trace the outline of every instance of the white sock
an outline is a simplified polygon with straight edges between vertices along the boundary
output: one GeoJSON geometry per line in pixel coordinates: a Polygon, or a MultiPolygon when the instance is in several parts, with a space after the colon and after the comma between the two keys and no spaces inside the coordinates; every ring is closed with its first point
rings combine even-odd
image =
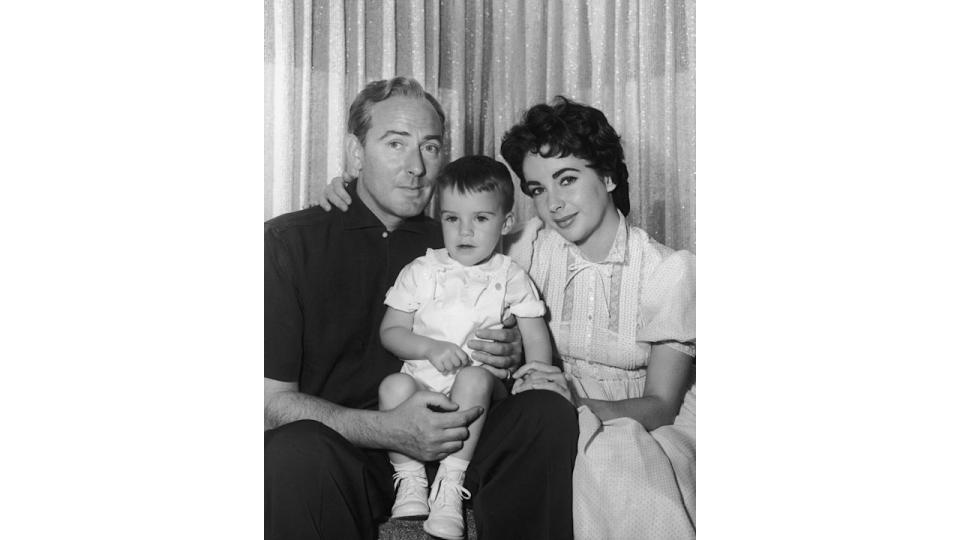
{"type": "Polygon", "coordinates": [[[406,472],[408,471],[417,473],[418,476],[426,477],[426,473],[424,465],[422,462],[411,460],[412,461],[400,462],[399,463],[390,461],[396,472],[406,472]]]}
{"type": "Polygon", "coordinates": [[[464,473],[469,465],[470,461],[461,459],[453,456],[448,456],[440,462],[441,465],[447,473],[464,473]]]}

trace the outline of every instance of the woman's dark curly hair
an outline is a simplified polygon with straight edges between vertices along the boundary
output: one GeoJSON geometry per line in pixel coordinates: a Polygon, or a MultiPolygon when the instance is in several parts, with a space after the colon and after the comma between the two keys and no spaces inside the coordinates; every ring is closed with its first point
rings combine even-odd
{"type": "Polygon", "coordinates": [[[624,154],[619,136],[600,110],[571,100],[563,96],[557,96],[552,104],[538,104],[527,110],[521,121],[515,125],[504,135],[501,146],[501,154],[519,178],[521,189],[526,195],[530,195],[522,167],[524,158],[531,153],[536,153],[545,158],[573,156],[582,159],[602,177],[609,176],[616,186],[612,193],[613,202],[623,215],[628,215],[630,208],[628,189],[628,173],[624,160],[624,154]]]}

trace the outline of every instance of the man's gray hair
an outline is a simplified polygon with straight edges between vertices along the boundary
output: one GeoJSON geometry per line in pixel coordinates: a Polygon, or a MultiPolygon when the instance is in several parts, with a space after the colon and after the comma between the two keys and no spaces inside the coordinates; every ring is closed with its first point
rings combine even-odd
{"type": "Polygon", "coordinates": [[[431,104],[438,114],[441,121],[441,133],[445,128],[445,115],[441,105],[430,93],[425,91],[419,82],[414,79],[405,77],[396,77],[389,80],[379,80],[367,84],[354,100],[350,107],[348,119],[348,132],[356,136],[361,144],[365,143],[365,136],[370,127],[370,110],[377,103],[394,96],[401,96],[424,99],[431,104]]]}

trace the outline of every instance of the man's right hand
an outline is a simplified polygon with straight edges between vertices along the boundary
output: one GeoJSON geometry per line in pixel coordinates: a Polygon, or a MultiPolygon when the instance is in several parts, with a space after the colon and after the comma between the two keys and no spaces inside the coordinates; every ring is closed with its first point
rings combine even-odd
{"type": "Polygon", "coordinates": [[[342,177],[334,177],[323,189],[318,203],[325,211],[330,211],[333,205],[343,211],[347,211],[348,207],[352,201],[346,190],[346,186],[352,179],[346,179],[342,177]]]}
{"type": "Polygon", "coordinates": [[[392,449],[421,461],[437,461],[461,449],[465,440],[469,437],[468,426],[485,412],[482,407],[474,407],[458,412],[458,405],[442,394],[419,390],[403,403],[390,411],[385,411],[392,436],[392,449]]]}

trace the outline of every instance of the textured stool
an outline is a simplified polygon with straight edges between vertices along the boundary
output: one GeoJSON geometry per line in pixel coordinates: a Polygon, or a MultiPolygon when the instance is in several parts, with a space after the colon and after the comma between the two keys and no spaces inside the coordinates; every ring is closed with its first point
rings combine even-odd
{"type": "MultiPolygon", "coordinates": [[[[379,526],[379,540],[425,540],[433,538],[423,530],[423,520],[389,520],[379,526]]],[[[465,528],[465,539],[470,540],[477,540],[477,535],[472,508],[468,507],[466,511],[465,528]]]]}

